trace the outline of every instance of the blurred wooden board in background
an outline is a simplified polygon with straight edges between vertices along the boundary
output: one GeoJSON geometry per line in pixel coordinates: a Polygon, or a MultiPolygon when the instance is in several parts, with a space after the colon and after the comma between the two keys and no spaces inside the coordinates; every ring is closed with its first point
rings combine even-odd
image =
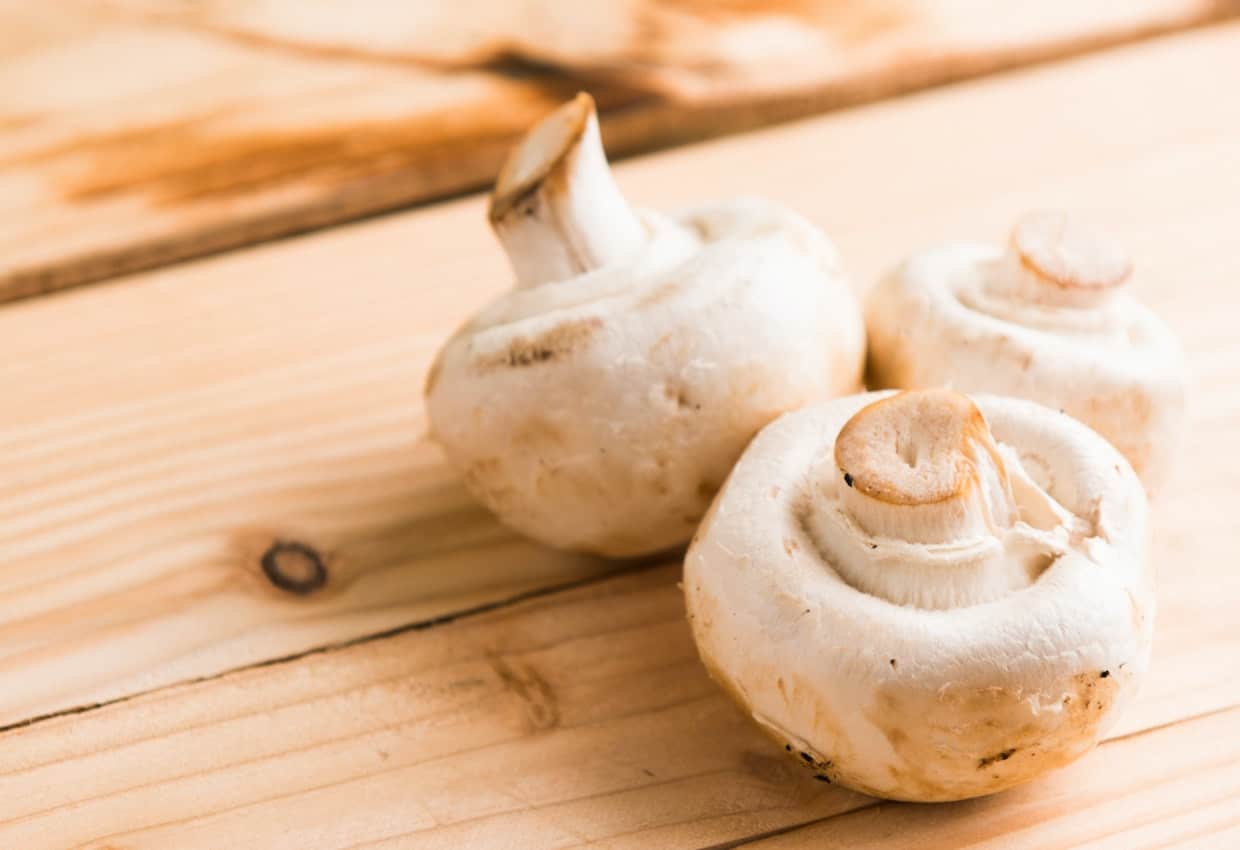
{"type": "Polygon", "coordinates": [[[508,141],[541,114],[582,87],[593,91],[602,108],[605,139],[616,156],[751,127],[1001,68],[1223,18],[1240,10],[1240,0],[1138,0],[1098,3],[1059,0],[1022,4],[967,0],[723,0],[629,0],[585,4],[572,0],[417,2],[294,0],[58,0],[54,3],[0,0],[0,302],[352,219],[477,187],[491,180],[508,141]]]}
{"type": "MultiPolygon", "coordinates": [[[[1109,223],[1135,251],[1137,290],[1183,338],[1196,384],[1183,459],[1153,518],[1160,602],[1154,668],[1139,700],[1101,752],[1067,771],[995,799],[948,807],[883,806],[801,776],[733,711],[696,662],[672,565],[637,567],[551,553],[507,533],[469,501],[425,434],[420,387],[433,351],[455,325],[509,282],[477,196],[0,308],[0,385],[6,389],[0,452],[0,847],[317,847],[727,847],[780,832],[773,846],[881,846],[894,829],[952,844],[1048,848],[1095,840],[1125,849],[1197,838],[1225,846],[1236,828],[1240,682],[1232,673],[1239,650],[1240,573],[1232,567],[1240,421],[1239,256],[1234,250],[1240,99],[1219,97],[1219,81],[1240,79],[1240,22],[625,162],[616,173],[637,204],[668,207],[727,194],[764,194],[798,209],[833,235],[860,288],[909,249],[948,237],[1002,238],[1015,214],[1029,208],[1070,205],[1109,223]],[[323,559],[324,579],[289,593],[263,571],[263,555],[282,542],[302,543],[323,559]]],[[[296,580],[307,564],[285,563],[296,580]]]]}

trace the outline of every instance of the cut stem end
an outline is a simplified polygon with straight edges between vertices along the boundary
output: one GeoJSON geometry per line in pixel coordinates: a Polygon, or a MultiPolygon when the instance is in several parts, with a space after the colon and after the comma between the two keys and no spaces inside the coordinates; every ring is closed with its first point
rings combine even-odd
{"type": "Polygon", "coordinates": [[[645,230],[621,194],[610,173],[602,145],[594,100],[583,92],[542,120],[517,144],[502,167],[491,198],[489,218],[510,259],[521,288],[569,278],[630,258],[645,241],[645,230]]]}
{"type": "Polygon", "coordinates": [[[1131,258],[1122,245],[1102,232],[1090,228],[1062,212],[1032,212],[1022,217],[1013,228],[1006,253],[997,275],[990,283],[996,289],[1030,302],[1047,306],[1085,308],[1097,306],[1105,301],[1127,281],[1132,271],[1131,258]]]}
{"type": "Polygon", "coordinates": [[[835,445],[835,460],[844,485],[842,500],[855,521],[873,535],[920,543],[949,542],[1009,523],[1009,484],[1005,468],[983,415],[967,397],[947,390],[906,391],[866,406],[851,418],[840,432],[835,445]]]}
{"type": "Polygon", "coordinates": [[[807,520],[816,544],[839,575],[854,588],[893,603],[931,609],[945,609],[984,603],[1031,584],[1050,561],[1043,545],[1025,546],[1027,535],[1017,531],[1020,509],[1013,496],[1009,476],[985,418],[969,398],[947,390],[904,392],[866,406],[845,424],[835,442],[835,459],[839,480],[824,487],[823,501],[812,504],[807,520]]]}

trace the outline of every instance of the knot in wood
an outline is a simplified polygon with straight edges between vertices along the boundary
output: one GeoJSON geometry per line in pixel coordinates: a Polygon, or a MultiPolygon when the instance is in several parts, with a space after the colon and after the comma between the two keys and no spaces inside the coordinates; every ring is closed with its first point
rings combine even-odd
{"type": "Polygon", "coordinates": [[[323,586],[327,580],[327,571],[321,555],[312,547],[299,542],[275,541],[261,556],[261,567],[270,582],[279,589],[301,596],[308,595],[323,586]]]}

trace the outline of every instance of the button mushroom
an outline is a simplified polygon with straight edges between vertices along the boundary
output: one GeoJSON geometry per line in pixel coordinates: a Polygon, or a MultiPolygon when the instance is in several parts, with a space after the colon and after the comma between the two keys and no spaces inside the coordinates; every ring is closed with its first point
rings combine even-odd
{"type": "Polygon", "coordinates": [[[946,801],[988,794],[1030,779],[1085,753],[1114,722],[1148,665],[1153,611],[1150,575],[1144,564],[1145,494],[1130,466],[1105,440],[1075,419],[1024,400],[925,389],[897,394],[872,393],[829,401],[785,416],[764,429],[744,453],[686,555],[684,587],[693,634],[709,672],[768,734],[820,777],[878,797],[915,801],[946,801]]]}
{"type": "Polygon", "coordinates": [[[1125,455],[1149,489],[1154,490],[1168,472],[1183,424],[1184,370],[1178,345],[1163,321],[1123,291],[1131,270],[1130,258],[1120,245],[1063,214],[1044,212],[1025,215],[1013,230],[1006,250],[986,244],[951,243],[916,254],[878,285],[867,297],[866,316],[870,345],[867,381],[871,388],[917,388],[948,386],[966,392],[988,392],[1031,399],[1073,415],[1102,434],[1125,455]]]}
{"type": "Polygon", "coordinates": [[[608,171],[592,100],[581,94],[540,123],[518,144],[498,177],[489,216],[516,273],[516,287],[482,310],[446,343],[429,375],[426,391],[433,432],[472,493],[511,527],[551,546],[621,557],[662,550],[687,540],[744,446],[761,427],[786,410],[859,389],[864,361],[864,328],[859,305],[839,274],[834,246],[806,220],[775,204],[751,199],[711,204],[674,216],[629,208],[608,171]]]}

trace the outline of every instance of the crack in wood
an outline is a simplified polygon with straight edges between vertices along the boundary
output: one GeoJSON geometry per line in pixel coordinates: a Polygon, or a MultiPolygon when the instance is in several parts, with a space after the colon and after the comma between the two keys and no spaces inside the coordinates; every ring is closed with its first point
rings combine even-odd
{"type": "Polygon", "coordinates": [[[496,601],[340,641],[253,663],[230,668],[204,676],[188,678],[106,700],[65,708],[0,725],[0,735],[63,717],[78,715],[123,703],[171,689],[203,683],[252,670],[284,665],[317,655],[341,650],[411,632],[434,628],[464,619],[492,613],[529,601],[575,590],[605,581],[615,577],[655,569],[664,564],[665,560],[644,559],[620,566],[605,575],[593,576],[578,580],[534,589],[496,601]]]}

